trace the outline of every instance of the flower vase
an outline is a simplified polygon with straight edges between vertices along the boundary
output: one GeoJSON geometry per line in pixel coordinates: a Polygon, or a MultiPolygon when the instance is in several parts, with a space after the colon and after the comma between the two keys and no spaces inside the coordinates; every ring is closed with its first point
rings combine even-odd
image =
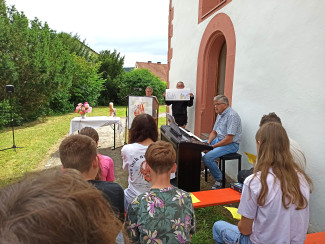
{"type": "Polygon", "coordinates": [[[81,118],[84,119],[86,118],[86,114],[81,114],[81,118]]]}

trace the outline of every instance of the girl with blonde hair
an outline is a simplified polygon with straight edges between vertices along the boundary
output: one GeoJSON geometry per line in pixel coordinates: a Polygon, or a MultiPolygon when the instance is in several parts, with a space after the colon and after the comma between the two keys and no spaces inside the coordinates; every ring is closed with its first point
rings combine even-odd
{"type": "Polygon", "coordinates": [[[289,139],[285,130],[281,124],[272,122],[260,127],[256,134],[257,156],[257,162],[254,169],[254,174],[246,178],[238,211],[243,216],[237,226],[221,221],[216,222],[213,227],[213,237],[216,243],[266,243],[270,244],[274,243],[304,243],[309,223],[309,195],[311,191],[312,184],[311,180],[302,169],[295,164],[291,155],[289,139]]]}

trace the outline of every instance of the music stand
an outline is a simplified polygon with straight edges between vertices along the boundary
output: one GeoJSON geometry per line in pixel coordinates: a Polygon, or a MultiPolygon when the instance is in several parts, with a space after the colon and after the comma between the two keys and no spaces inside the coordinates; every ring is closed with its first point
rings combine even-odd
{"type": "Polygon", "coordinates": [[[9,148],[1,149],[0,151],[6,151],[4,150],[14,149],[17,154],[16,148],[24,148],[22,147],[17,147],[15,144],[14,132],[13,115],[13,111],[12,98],[12,94],[14,91],[14,86],[12,85],[6,85],[6,92],[9,93],[10,112],[11,116],[11,123],[13,139],[13,146],[9,148]]]}
{"type": "MultiPolygon", "coordinates": [[[[128,104],[127,102],[126,107],[125,122],[125,134],[124,138],[125,136],[124,145],[128,144],[127,143],[127,138],[128,126],[127,128],[128,122],[128,104]]],[[[129,95],[126,96],[121,99],[122,100],[127,99],[128,101],[128,97],[129,95]]]]}

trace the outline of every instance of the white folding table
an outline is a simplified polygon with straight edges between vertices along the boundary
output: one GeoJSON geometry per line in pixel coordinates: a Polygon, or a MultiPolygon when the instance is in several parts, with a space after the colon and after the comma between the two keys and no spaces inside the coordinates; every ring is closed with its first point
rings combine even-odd
{"type": "Polygon", "coordinates": [[[94,117],[85,117],[87,118],[76,117],[71,120],[70,129],[69,135],[73,134],[76,131],[78,131],[85,127],[91,127],[95,129],[99,127],[110,125],[113,125],[114,135],[114,145],[113,149],[117,148],[116,147],[115,141],[116,137],[115,135],[116,123],[119,127],[119,133],[121,133],[123,129],[120,117],[97,116],[96,116],[94,117]]]}

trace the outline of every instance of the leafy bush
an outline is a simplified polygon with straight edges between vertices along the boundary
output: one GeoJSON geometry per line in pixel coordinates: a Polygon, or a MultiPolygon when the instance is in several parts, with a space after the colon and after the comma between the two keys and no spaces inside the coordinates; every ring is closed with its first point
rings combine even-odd
{"type": "Polygon", "coordinates": [[[70,91],[60,91],[62,92],[58,92],[52,95],[52,98],[50,102],[49,107],[50,109],[49,114],[59,114],[68,113],[73,111],[75,106],[70,102],[70,98],[71,96],[69,92],[70,91]]]}
{"type": "Polygon", "coordinates": [[[164,103],[163,95],[162,95],[166,88],[166,83],[161,81],[160,78],[154,75],[147,69],[135,69],[129,72],[124,72],[123,77],[120,87],[119,99],[120,104],[126,104],[127,100],[122,98],[128,95],[134,95],[145,96],[145,90],[147,86],[151,86],[152,87],[154,91],[153,95],[155,95],[158,99],[160,103],[164,103]],[[141,88],[141,91],[135,91],[134,88],[141,88]]]}
{"type": "Polygon", "coordinates": [[[13,7],[7,10],[6,14],[1,1],[0,12],[0,22],[6,25],[1,27],[3,31],[0,40],[0,46],[1,52],[6,55],[0,55],[0,69],[5,71],[0,73],[0,101],[4,99],[5,95],[5,85],[10,84],[14,85],[15,89],[15,96],[13,102],[15,110],[24,121],[29,121],[34,120],[40,116],[49,113],[48,105],[53,94],[62,90],[71,83],[70,69],[72,60],[69,53],[65,48],[55,32],[48,27],[47,23],[43,24],[37,19],[29,21],[23,13],[20,13],[13,7]]]}
{"type": "Polygon", "coordinates": [[[0,129],[2,128],[11,126],[11,112],[13,113],[13,124],[14,126],[21,125],[22,123],[22,119],[15,111],[15,110],[14,106],[12,112],[11,109],[10,105],[9,100],[6,99],[1,102],[0,103],[0,115],[1,113],[0,120],[0,129]]]}
{"type": "Polygon", "coordinates": [[[9,125],[10,123],[10,106],[8,100],[4,100],[3,102],[0,102],[0,114],[1,112],[0,121],[0,128],[2,128],[9,125]]]}
{"type": "Polygon", "coordinates": [[[110,50],[100,51],[96,61],[100,63],[100,67],[98,71],[102,76],[105,81],[104,85],[104,89],[101,91],[101,95],[99,99],[99,104],[106,106],[111,102],[117,103],[118,101],[119,85],[121,82],[124,71],[123,67],[124,63],[124,56],[120,58],[120,54],[115,50],[112,52],[108,51],[110,50]]]}
{"type": "Polygon", "coordinates": [[[79,36],[76,34],[72,36],[72,34],[70,34],[62,32],[58,34],[58,39],[59,37],[61,41],[66,50],[71,54],[74,54],[78,56],[83,57],[88,61],[91,61],[92,59],[92,55],[90,51],[85,42],[85,40],[83,41],[81,41],[79,36]]]}
{"type": "MultiPolygon", "coordinates": [[[[90,105],[95,107],[103,89],[101,102],[106,105],[111,101],[117,101],[118,85],[121,81],[122,77],[124,59],[115,49],[114,52],[102,51],[100,57],[85,45],[85,41],[80,41],[79,36],[65,33],[57,33],[46,24],[41,22],[36,18],[30,22],[22,12],[18,12],[14,7],[7,8],[4,1],[0,1],[0,105],[3,105],[4,115],[7,111],[5,86],[9,84],[14,85],[15,91],[13,98],[13,105],[16,123],[32,121],[44,115],[71,112],[77,103],[88,101],[90,105]]],[[[8,126],[8,118],[0,117],[0,126],[8,126]]]]}
{"type": "Polygon", "coordinates": [[[78,103],[82,103],[86,101],[92,106],[96,106],[99,95],[100,97],[100,92],[103,88],[104,81],[97,72],[99,68],[100,63],[95,64],[88,61],[85,58],[74,55],[73,54],[74,66],[72,73],[73,77],[72,84],[70,91],[71,96],[70,100],[72,104],[77,105],[78,103]]]}

